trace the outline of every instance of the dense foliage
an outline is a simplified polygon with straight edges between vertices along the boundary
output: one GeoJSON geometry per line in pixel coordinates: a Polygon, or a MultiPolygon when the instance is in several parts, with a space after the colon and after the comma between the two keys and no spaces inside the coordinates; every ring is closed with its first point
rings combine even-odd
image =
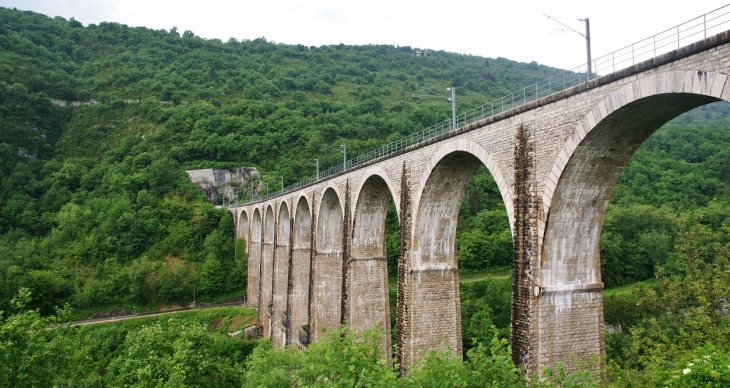
{"type": "MultiPolygon", "coordinates": [[[[350,158],[450,117],[450,108],[445,99],[415,99],[412,95],[456,85],[460,112],[560,71],[545,66],[432,51],[419,57],[411,47],[334,45],[318,47],[279,44],[265,40],[203,40],[190,31],[154,30],[111,23],[84,26],[77,21],[0,7],[0,311],[0,386],[35,385],[237,385],[386,386],[394,383],[394,371],[381,361],[372,332],[359,342],[343,330],[301,352],[258,346],[248,358],[254,344],[224,337],[212,318],[147,321],[94,328],[43,328],[68,317],[68,309],[56,310],[68,302],[78,314],[124,305],[140,309],[169,304],[241,295],[245,289],[246,261],[244,241],[233,241],[233,221],[223,210],[214,208],[187,178],[184,169],[255,165],[273,190],[312,174],[314,157],[325,167],[340,162],[342,155],[326,149],[346,143],[350,158]]],[[[608,382],[616,386],[727,386],[730,355],[727,307],[730,218],[730,104],[720,103],[699,108],[671,121],[646,141],[620,176],[605,218],[600,244],[603,280],[607,287],[656,278],[656,283],[605,299],[606,322],[617,331],[607,334],[608,382]]],[[[527,382],[510,362],[504,341],[509,334],[510,296],[509,277],[462,284],[462,323],[465,363],[442,351],[426,356],[423,367],[395,383],[406,386],[457,386],[594,385],[589,375],[563,376],[558,369],[544,382],[527,382]]],[[[512,244],[506,212],[493,178],[482,166],[470,181],[459,215],[456,246],[461,273],[510,268],[512,244]]],[[[389,271],[394,276],[398,257],[398,221],[391,203],[385,231],[389,271]]]]}
{"type": "Polygon", "coordinates": [[[660,266],[657,271],[662,275],[656,285],[636,287],[631,294],[606,298],[605,302],[609,309],[606,314],[606,322],[617,327],[622,324],[624,329],[606,336],[609,374],[613,383],[619,386],[723,387],[730,384],[730,318],[726,305],[730,299],[730,225],[726,224],[721,229],[713,229],[694,220],[678,220],[680,226],[677,241],[678,253],[681,259],[677,261],[671,272],[660,266]],[[620,312],[612,306],[618,306],[625,311],[620,312]]]}
{"type": "Polygon", "coordinates": [[[31,293],[22,288],[12,302],[13,313],[0,315],[0,386],[40,386],[63,385],[100,386],[223,386],[270,387],[314,386],[495,387],[635,387],[639,386],[724,387],[730,382],[730,330],[730,317],[725,310],[730,294],[730,229],[714,231],[692,220],[679,220],[678,251],[683,261],[676,273],[662,277],[653,285],[636,287],[632,293],[605,298],[607,323],[614,325],[625,324],[625,330],[607,334],[607,381],[600,382],[595,375],[580,373],[565,376],[560,369],[542,371],[542,379],[528,380],[512,363],[504,334],[509,325],[509,277],[464,283],[462,296],[464,337],[469,339],[463,362],[446,348],[425,353],[422,364],[405,378],[398,379],[395,370],[386,363],[379,344],[379,331],[375,328],[359,338],[342,328],[302,351],[294,348],[274,349],[268,341],[254,342],[230,337],[224,334],[255,323],[256,312],[235,307],[177,313],[173,318],[162,316],[80,327],[50,326],[68,316],[67,308],[48,318],[26,308],[31,293]],[[616,311],[632,305],[637,306],[630,321],[616,311]]]}
{"type": "Polygon", "coordinates": [[[13,314],[0,314],[0,387],[28,387],[73,386],[95,387],[116,386],[173,387],[194,386],[205,387],[240,386],[246,360],[258,342],[229,337],[226,333],[239,330],[256,323],[256,311],[232,307],[190,311],[152,317],[134,319],[112,323],[70,327],[60,323],[69,316],[67,309],[45,318],[36,310],[26,308],[33,296],[27,289],[21,289],[12,302],[13,314]]]}
{"type": "MultiPolygon", "coordinates": [[[[314,172],[310,161],[319,156],[322,167],[337,163],[342,155],[321,152],[327,146],[345,143],[350,157],[448,118],[451,110],[446,100],[412,98],[425,87],[444,91],[447,86],[457,86],[459,109],[477,106],[490,96],[497,96],[555,73],[559,70],[532,64],[430,51],[419,57],[410,47],[337,45],[317,47],[277,44],[263,38],[240,41],[203,40],[190,31],[138,29],[114,23],[84,26],[77,21],[0,8],[0,87],[0,109],[4,119],[0,133],[0,279],[0,308],[4,308],[20,286],[33,290],[33,306],[48,314],[65,301],[77,309],[125,305],[132,307],[191,302],[195,291],[205,299],[244,292],[246,257],[234,256],[232,221],[222,210],[213,209],[187,180],[183,169],[205,167],[257,166],[271,189],[278,189],[281,175],[286,185],[314,172]]],[[[388,238],[391,255],[397,244],[397,232],[388,238]]],[[[483,258],[464,268],[479,268],[483,258]]],[[[241,187],[241,198],[250,191],[241,187]]]]}

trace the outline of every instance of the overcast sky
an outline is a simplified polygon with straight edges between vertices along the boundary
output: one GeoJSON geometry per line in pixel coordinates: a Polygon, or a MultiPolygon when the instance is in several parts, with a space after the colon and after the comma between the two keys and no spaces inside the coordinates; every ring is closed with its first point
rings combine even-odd
{"type": "Polygon", "coordinates": [[[557,31],[565,28],[542,14],[567,18],[560,20],[577,31],[584,32],[584,23],[575,19],[590,18],[593,57],[608,53],[725,5],[729,0],[680,1],[676,0],[610,0],[494,1],[482,0],[257,0],[0,0],[0,6],[34,11],[51,16],[73,17],[85,25],[106,21],[165,30],[177,27],[180,32],[189,30],[204,38],[218,38],[225,42],[232,37],[239,40],[263,37],[270,41],[311,46],[330,44],[388,44],[424,48],[491,57],[503,57],[524,62],[532,61],[561,68],[572,68],[585,62],[585,39],[576,33],[557,31]]]}

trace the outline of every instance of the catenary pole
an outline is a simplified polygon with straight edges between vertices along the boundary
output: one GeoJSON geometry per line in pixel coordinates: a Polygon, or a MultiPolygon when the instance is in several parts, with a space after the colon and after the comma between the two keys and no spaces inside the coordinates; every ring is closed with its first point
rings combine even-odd
{"type": "Polygon", "coordinates": [[[590,29],[589,18],[585,18],[585,25],[586,33],[585,35],[587,51],[587,64],[588,80],[592,79],[592,63],[591,54],[590,33],[590,29]]]}

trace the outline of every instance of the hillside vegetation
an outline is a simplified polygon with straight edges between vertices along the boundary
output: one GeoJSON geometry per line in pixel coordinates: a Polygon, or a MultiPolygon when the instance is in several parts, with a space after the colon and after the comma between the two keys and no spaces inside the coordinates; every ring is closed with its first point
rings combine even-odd
{"type": "MultiPolygon", "coordinates": [[[[187,178],[184,169],[253,166],[261,170],[263,182],[273,190],[313,174],[315,157],[324,168],[341,162],[342,155],[330,148],[345,144],[350,158],[449,118],[452,110],[446,99],[412,97],[430,93],[423,88],[446,94],[445,87],[456,86],[459,112],[561,72],[548,66],[428,50],[420,57],[412,47],[335,45],[315,47],[274,43],[262,38],[250,40],[203,40],[190,31],[155,30],[112,23],[89,24],[0,7],[0,312],[1,325],[23,338],[66,303],[81,314],[125,305],[139,309],[192,302],[218,299],[244,293],[247,267],[242,242],[233,243],[233,220],[224,210],[215,208],[187,178]]],[[[728,358],[727,283],[730,222],[730,103],[716,103],[699,108],[669,122],[646,141],[623,171],[608,208],[601,237],[602,276],[607,287],[657,278],[634,293],[606,298],[606,322],[624,329],[606,337],[611,377],[633,382],[625,386],[662,385],[695,377],[678,373],[695,359],[724,360],[728,358]]],[[[500,368],[511,368],[503,342],[509,331],[509,282],[496,280],[463,286],[462,319],[467,365],[435,353],[432,367],[405,384],[441,386],[449,376],[428,375],[442,370],[463,374],[452,386],[466,386],[500,368]],[[480,365],[498,369],[480,375],[480,365]]],[[[512,242],[506,213],[495,182],[483,166],[474,174],[461,207],[457,233],[458,266],[463,274],[511,267],[512,242]]],[[[311,383],[312,373],[300,364],[322,354],[338,358],[353,350],[335,338],[302,355],[262,348],[254,352],[249,366],[226,364],[225,376],[260,370],[297,372],[273,377],[311,383]]],[[[389,272],[395,274],[398,243],[397,219],[392,205],[385,230],[389,272]]],[[[502,374],[518,387],[527,384],[512,370],[502,374]]],[[[390,368],[375,369],[382,381],[393,378],[390,368]]],[[[165,329],[150,328],[146,335],[164,337],[165,329]]],[[[36,337],[38,341],[54,338],[55,332],[36,337]]],[[[97,383],[128,384],[101,378],[97,383]]],[[[369,357],[374,349],[356,348],[369,357]]],[[[251,188],[241,187],[240,196],[245,197],[251,188]]],[[[203,338],[193,328],[189,336],[203,338]]],[[[348,375],[338,370],[331,377],[348,375]]]]}
{"type": "Polygon", "coordinates": [[[194,286],[204,298],[244,290],[246,263],[233,258],[233,222],[223,211],[214,209],[184,176],[184,168],[258,166],[272,190],[277,189],[282,175],[286,185],[314,172],[310,161],[319,156],[322,167],[339,162],[341,154],[321,150],[345,142],[350,157],[450,117],[450,104],[444,99],[413,99],[414,94],[429,94],[422,87],[444,91],[447,86],[456,85],[460,110],[559,72],[544,66],[430,51],[418,57],[410,47],[341,45],[317,47],[277,44],[260,39],[240,41],[204,40],[187,31],[132,28],[115,23],[83,26],[79,21],[48,17],[31,12],[0,9],[0,83],[0,107],[3,111],[2,149],[2,190],[0,194],[0,273],[4,278],[0,308],[4,308],[21,285],[32,289],[34,305],[46,313],[66,301],[76,308],[191,302],[194,286]],[[52,104],[50,100],[65,100],[65,107],[52,104]]]}

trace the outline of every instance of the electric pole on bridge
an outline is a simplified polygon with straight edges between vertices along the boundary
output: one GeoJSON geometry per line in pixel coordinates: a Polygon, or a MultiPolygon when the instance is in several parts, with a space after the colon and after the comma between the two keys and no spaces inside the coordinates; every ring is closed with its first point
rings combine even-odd
{"type": "MultiPolygon", "coordinates": [[[[542,14],[549,18],[548,19],[556,22],[567,28],[569,30],[559,29],[559,31],[565,31],[574,32],[582,36],[586,39],[587,64],[587,68],[588,80],[592,79],[592,63],[591,54],[590,33],[590,29],[589,18],[581,19],[567,19],[569,20],[585,21],[585,34],[577,31],[563,23],[559,21],[556,17],[552,17],[544,13],[542,14]]],[[[568,18],[561,18],[566,19],[568,18]]]]}
{"type": "Polygon", "coordinates": [[[455,87],[453,86],[446,89],[447,91],[451,91],[451,96],[450,98],[446,96],[440,94],[430,89],[423,87],[421,88],[432,94],[428,94],[430,95],[415,94],[411,97],[416,98],[445,98],[451,103],[452,107],[452,126],[453,124],[452,130],[457,128],[458,121],[456,113],[456,104],[455,100],[456,98],[455,91],[455,87]]]}
{"type": "Polygon", "coordinates": [[[451,91],[451,96],[450,101],[452,105],[452,113],[453,129],[456,129],[457,127],[456,105],[455,99],[455,87],[451,87],[446,89],[451,91]]]}
{"type": "Polygon", "coordinates": [[[586,32],[584,36],[586,40],[587,60],[587,64],[588,80],[592,79],[592,62],[591,57],[590,34],[590,27],[589,20],[590,19],[586,18],[584,19],[585,23],[585,30],[586,32]]]}
{"type": "MultiPolygon", "coordinates": [[[[343,155],[343,166],[342,171],[343,171],[347,169],[346,148],[346,144],[342,143],[344,144],[339,145],[343,148],[340,151],[336,148],[325,144],[324,147],[331,150],[341,152],[343,155]]],[[[317,167],[317,174],[317,179],[319,179],[319,167],[317,167]]],[[[323,148],[319,150],[322,152],[327,151],[325,150],[327,149],[323,148]]],[[[319,165],[319,159],[316,159],[317,163],[317,166],[319,165]]]]}

